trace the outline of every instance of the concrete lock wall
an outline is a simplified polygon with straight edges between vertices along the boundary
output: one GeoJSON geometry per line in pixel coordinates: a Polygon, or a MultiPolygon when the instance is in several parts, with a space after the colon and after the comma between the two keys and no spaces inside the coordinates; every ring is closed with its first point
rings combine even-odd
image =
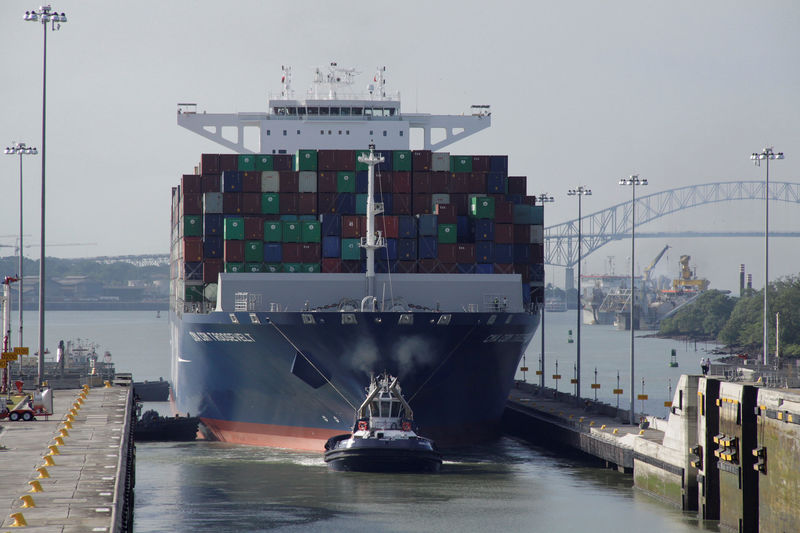
{"type": "Polygon", "coordinates": [[[698,517],[705,520],[719,520],[720,507],[719,484],[719,471],[714,453],[717,449],[714,439],[719,433],[719,409],[717,405],[719,394],[720,382],[714,379],[700,378],[698,385],[698,409],[697,414],[698,426],[697,443],[692,447],[693,465],[697,471],[698,517]]]}

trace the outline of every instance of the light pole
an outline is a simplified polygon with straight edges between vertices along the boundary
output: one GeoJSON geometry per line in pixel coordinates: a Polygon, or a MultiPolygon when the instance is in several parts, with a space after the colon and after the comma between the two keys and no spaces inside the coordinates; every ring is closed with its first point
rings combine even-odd
{"type": "MultiPolygon", "coordinates": [[[[540,384],[540,388],[544,389],[545,385],[545,323],[546,301],[546,284],[545,286],[544,302],[542,306],[541,321],[541,343],[540,384]]],[[[538,200],[542,205],[544,211],[544,204],[554,202],[554,198],[545,192],[538,196],[538,200]]]]}
{"type": "Polygon", "coordinates": [[[630,341],[630,424],[635,424],[634,403],[635,396],[634,391],[635,386],[634,375],[634,329],[635,289],[634,281],[635,241],[635,191],[637,186],[646,186],[648,183],[646,178],[640,179],[638,175],[632,175],[627,178],[621,178],[618,185],[630,186],[632,193],[631,218],[631,272],[630,329],[631,332],[630,341]]]}
{"type": "Polygon", "coordinates": [[[768,274],[769,228],[769,161],[776,159],[784,159],[783,152],[775,153],[772,147],[765,147],[761,153],[753,153],[750,160],[754,160],[756,165],[760,166],[761,159],[766,161],[765,205],[765,241],[764,256],[765,270],[764,274],[765,278],[763,309],[763,364],[767,366],[768,360],[768,314],[767,305],[768,283],[769,278],[768,274]]]}
{"type": "Polygon", "coordinates": [[[584,186],[578,186],[577,188],[568,190],[568,196],[577,196],[578,200],[578,253],[577,264],[578,268],[577,275],[577,298],[578,302],[577,311],[577,320],[576,371],[576,403],[580,403],[581,349],[581,328],[582,316],[581,293],[581,272],[582,218],[582,196],[592,194],[591,190],[584,186]]]}
{"type": "Polygon", "coordinates": [[[19,334],[18,346],[21,347],[25,346],[23,339],[23,244],[23,155],[38,155],[38,150],[34,147],[29,147],[24,143],[14,142],[11,147],[6,147],[5,154],[19,156],[19,239],[18,262],[18,300],[19,334]]]}
{"type": "Polygon", "coordinates": [[[41,190],[41,217],[40,246],[39,283],[39,301],[38,364],[37,387],[42,386],[44,374],[44,360],[45,342],[44,338],[45,324],[44,310],[45,306],[45,189],[46,151],[46,83],[47,33],[49,24],[51,31],[59,30],[62,22],[66,23],[67,19],[64,13],[59,13],[52,11],[51,5],[45,5],[36,10],[27,11],[23,20],[31,22],[41,22],[43,29],[42,111],[41,190]]]}

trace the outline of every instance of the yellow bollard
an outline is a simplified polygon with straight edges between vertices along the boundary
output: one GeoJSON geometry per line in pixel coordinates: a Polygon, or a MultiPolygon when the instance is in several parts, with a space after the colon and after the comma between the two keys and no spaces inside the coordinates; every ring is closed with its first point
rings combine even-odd
{"type": "Polygon", "coordinates": [[[23,527],[27,526],[27,522],[26,522],[22,513],[14,513],[9,516],[14,520],[10,527],[23,527]]]}
{"type": "Polygon", "coordinates": [[[28,494],[21,496],[20,499],[23,503],[21,507],[24,508],[31,508],[36,507],[35,503],[32,496],[28,494]]]}
{"type": "Polygon", "coordinates": [[[60,453],[58,449],[58,446],[54,445],[47,446],[50,451],[48,455],[60,455],[60,453]]]}
{"type": "Polygon", "coordinates": [[[60,446],[64,445],[64,442],[62,437],[60,436],[58,436],[54,438],[56,445],[60,446]]]}
{"type": "Polygon", "coordinates": [[[645,431],[646,430],[640,430],[639,435],[644,435],[645,431]]]}
{"type": "Polygon", "coordinates": [[[35,470],[40,474],[37,477],[37,479],[45,479],[50,477],[49,473],[45,467],[39,467],[35,470]]]}
{"type": "Polygon", "coordinates": [[[579,417],[579,423],[583,423],[584,419],[584,417],[579,417]]]}
{"type": "Polygon", "coordinates": [[[606,428],[606,426],[607,425],[603,424],[600,429],[602,430],[606,428]]]}
{"type": "Polygon", "coordinates": [[[39,492],[43,492],[40,482],[36,480],[33,480],[28,482],[31,487],[32,487],[30,491],[28,492],[35,492],[33,493],[39,492]]]}
{"type": "Polygon", "coordinates": [[[44,466],[54,466],[56,465],[54,461],[50,455],[44,455],[43,458],[45,462],[44,466]]]}
{"type": "Polygon", "coordinates": [[[590,421],[589,425],[592,426],[594,426],[594,421],[590,421]]]}
{"type": "Polygon", "coordinates": [[[72,417],[72,421],[77,415],[77,410],[74,408],[69,411],[69,416],[72,417]]]}
{"type": "Polygon", "coordinates": [[[63,423],[65,428],[68,429],[72,429],[72,425],[71,421],[68,420],[63,423]]]}
{"type": "Polygon", "coordinates": [[[613,434],[616,434],[614,435],[618,434],[619,431],[618,428],[616,428],[613,430],[613,434]]]}
{"type": "Polygon", "coordinates": [[[104,384],[104,388],[111,388],[111,384],[110,381],[105,381],[104,384]]]}
{"type": "Polygon", "coordinates": [[[60,436],[63,437],[68,437],[69,435],[67,429],[61,429],[60,432],[60,436]]]}
{"type": "Polygon", "coordinates": [[[84,399],[82,397],[78,397],[76,401],[76,403],[82,405],[84,403],[84,399]]]}

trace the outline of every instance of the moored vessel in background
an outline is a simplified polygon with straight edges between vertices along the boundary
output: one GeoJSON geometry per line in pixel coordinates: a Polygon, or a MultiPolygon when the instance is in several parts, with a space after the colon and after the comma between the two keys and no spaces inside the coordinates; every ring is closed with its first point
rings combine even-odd
{"type": "Polygon", "coordinates": [[[489,106],[474,106],[471,115],[447,116],[401,113],[399,99],[385,93],[384,70],[379,68],[365,97],[348,93],[355,72],[332,64],[326,75],[319,70],[306,100],[293,99],[290,69],[285,68],[281,96],[269,100],[269,113],[197,114],[195,104],[180,104],[178,123],[241,154],[202,154],[200,165],[173,190],[171,288],[172,381],[176,411],[198,415],[210,436],[225,441],[321,451],[326,440],[349,429],[353,410],[361,402],[363,381],[383,369],[402,380],[420,432],[444,445],[495,436],[517,366],[538,325],[544,282],[541,206],[526,191],[526,176],[508,176],[508,156],[459,156],[433,151],[490,126],[489,106]],[[244,129],[258,128],[258,153],[247,152],[244,129]],[[422,129],[423,150],[409,150],[410,131],[422,129]],[[237,140],[224,139],[221,130],[230,125],[240,131],[237,140]],[[432,143],[430,130],[440,128],[446,131],[444,140],[432,143]],[[378,149],[363,150],[374,141],[378,149]]]}

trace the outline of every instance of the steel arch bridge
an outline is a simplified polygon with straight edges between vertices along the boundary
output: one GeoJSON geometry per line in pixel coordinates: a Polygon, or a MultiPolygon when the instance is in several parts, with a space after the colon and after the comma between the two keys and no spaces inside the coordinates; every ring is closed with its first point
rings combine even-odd
{"type": "MultiPolygon", "coordinates": [[[[681,210],[712,203],[737,200],[765,200],[765,181],[730,181],[688,186],[636,197],[636,222],[637,228],[646,223],[681,210]]],[[[582,259],[609,242],[630,236],[632,202],[624,202],[582,217],[582,259]]],[[[545,263],[549,265],[571,267],[577,263],[578,220],[574,219],[544,229],[545,253],[545,263]]],[[[800,204],[800,183],[780,182],[769,182],[769,200],[800,204]]],[[[704,233],[695,233],[690,236],[700,236],[704,233]]]]}

